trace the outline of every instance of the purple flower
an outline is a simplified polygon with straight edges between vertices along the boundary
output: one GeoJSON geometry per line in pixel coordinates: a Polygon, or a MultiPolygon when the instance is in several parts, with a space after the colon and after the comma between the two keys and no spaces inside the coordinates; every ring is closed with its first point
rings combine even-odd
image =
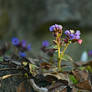
{"type": "Polygon", "coordinates": [[[92,56],[92,51],[91,49],[88,53],[88,56],[92,56]]]}
{"type": "Polygon", "coordinates": [[[66,30],[65,33],[65,35],[69,36],[71,34],[70,30],[66,30]]]}
{"type": "Polygon", "coordinates": [[[31,44],[28,44],[27,49],[28,51],[31,50],[31,44]]]}
{"type": "Polygon", "coordinates": [[[20,43],[19,39],[15,37],[13,38],[12,39],[12,43],[14,46],[18,46],[20,43]]]}
{"type": "Polygon", "coordinates": [[[49,46],[49,42],[46,40],[42,42],[42,46],[44,47],[48,47],[49,46]]]}
{"type": "Polygon", "coordinates": [[[71,40],[75,39],[75,35],[73,34],[71,34],[69,35],[70,39],[71,40]]]}
{"type": "Polygon", "coordinates": [[[65,33],[69,38],[71,40],[75,40],[73,39],[79,40],[80,38],[80,31],[78,30],[77,29],[76,33],[70,31],[72,30],[66,30],[65,33]]]}
{"type": "Polygon", "coordinates": [[[75,34],[75,35],[80,36],[80,31],[78,29],[75,34]]]}
{"type": "Polygon", "coordinates": [[[75,39],[78,39],[76,40],[80,39],[80,36],[75,36],[74,40],[75,39]]]}
{"type": "Polygon", "coordinates": [[[52,32],[53,32],[55,27],[53,24],[49,29],[51,33],[52,32]]]}
{"type": "Polygon", "coordinates": [[[21,45],[24,49],[26,46],[26,41],[24,40],[22,40],[21,45]]]}
{"type": "Polygon", "coordinates": [[[56,24],[54,25],[53,25],[49,28],[50,32],[53,32],[55,29],[62,30],[62,26],[57,24],[56,24]]]}
{"type": "Polygon", "coordinates": [[[75,34],[75,39],[80,39],[80,31],[78,29],[75,34]]]}
{"type": "Polygon", "coordinates": [[[21,52],[20,50],[19,55],[21,57],[26,57],[26,53],[25,52],[21,52]]]}

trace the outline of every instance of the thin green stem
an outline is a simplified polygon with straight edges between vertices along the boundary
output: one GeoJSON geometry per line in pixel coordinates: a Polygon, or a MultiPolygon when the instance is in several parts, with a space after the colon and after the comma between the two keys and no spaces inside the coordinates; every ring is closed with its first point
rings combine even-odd
{"type": "Polygon", "coordinates": [[[71,42],[67,43],[63,51],[62,52],[61,54],[60,52],[60,58],[58,64],[58,69],[61,70],[61,64],[63,56],[66,50],[70,43],[71,42]]]}
{"type": "Polygon", "coordinates": [[[58,44],[58,68],[60,71],[60,66],[59,68],[60,64],[60,46],[58,44]]]}

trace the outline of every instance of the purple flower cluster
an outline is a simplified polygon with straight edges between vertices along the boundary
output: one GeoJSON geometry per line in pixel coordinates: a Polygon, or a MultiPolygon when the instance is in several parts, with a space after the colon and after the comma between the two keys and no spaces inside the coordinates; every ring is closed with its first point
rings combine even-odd
{"type": "Polygon", "coordinates": [[[67,43],[69,39],[70,40],[73,42],[77,42],[75,41],[79,42],[77,43],[81,45],[83,41],[84,40],[80,39],[80,31],[78,29],[75,33],[74,30],[66,30],[65,33],[65,35],[68,37],[64,40],[66,44],[67,43]]]}
{"type": "Polygon", "coordinates": [[[70,30],[66,30],[65,32],[65,36],[66,34],[68,36],[70,40],[75,40],[73,39],[78,40],[80,39],[80,31],[78,29],[74,34],[74,31],[70,30]]]}
{"type": "Polygon", "coordinates": [[[49,28],[50,32],[52,32],[57,29],[58,30],[62,30],[62,26],[57,24],[54,25],[53,25],[49,28]]]}
{"type": "Polygon", "coordinates": [[[30,51],[31,49],[31,44],[28,44],[28,46],[25,40],[20,41],[18,38],[14,37],[12,39],[12,44],[18,48],[20,52],[19,51],[19,56],[22,57],[26,57],[26,55],[25,51],[30,51]]]}

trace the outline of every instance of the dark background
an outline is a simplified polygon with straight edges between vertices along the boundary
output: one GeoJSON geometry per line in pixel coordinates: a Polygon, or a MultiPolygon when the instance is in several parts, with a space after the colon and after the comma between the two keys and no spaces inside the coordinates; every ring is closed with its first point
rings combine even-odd
{"type": "Polygon", "coordinates": [[[79,60],[80,58],[81,53],[86,50],[87,51],[91,49],[92,49],[92,44],[91,46],[92,39],[91,41],[92,31],[92,0],[0,0],[0,40],[6,40],[11,41],[11,39],[14,35],[14,37],[19,37],[19,39],[24,39],[31,43],[32,45],[32,50],[31,52],[35,54],[33,55],[38,55],[39,53],[39,49],[43,40],[47,40],[52,38],[50,33],[48,29],[50,25],[57,23],[63,25],[65,29],[79,29],[81,32],[82,37],[83,41],[83,46],[75,45],[69,49],[70,54],[72,55],[75,60],[79,60]]]}
{"type": "MultiPolygon", "coordinates": [[[[51,34],[48,29],[50,25],[55,24],[61,24],[66,29],[79,29],[81,32],[81,38],[83,39],[83,43],[81,46],[77,44],[74,44],[68,48],[67,53],[69,53],[73,58],[73,59],[77,61],[80,60],[80,57],[83,51],[88,51],[92,49],[92,0],[0,0],[0,40],[3,41],[11,41],[12,36],[13,37],[17,37],[21,40],[24,39],[31,43],[32,45],[32,49],[31,53],[35,56],[42,54],[40,53],[39,53],[41,45],[41,43],[43,40],[47,40],[51,41],[51,39],[53,39],[51,34]]],[[[5,91],[0,91],[1,92],[7,92],[5,91]]],[[[11,92],[13,91],[8,91],[11,92]]],[[[31,57],[31,54],[30,55],[31,57]]]]}

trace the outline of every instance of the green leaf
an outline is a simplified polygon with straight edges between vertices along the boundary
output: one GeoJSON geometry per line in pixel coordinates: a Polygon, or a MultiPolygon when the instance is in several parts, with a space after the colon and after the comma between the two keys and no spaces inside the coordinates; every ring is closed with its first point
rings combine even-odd
{"type": "Polygon", "coordinates": [[[92,72],[92,67],[88,65],[86,68],[89,72],[92,72]]]}
{"type": "Polygon", "coordinates": [[[0,62],[4,61],[3,60],[3,57],[0,57],[0,62]]]}
{"type": "Polygon", "coordinates": [[[48,48],[53,48],[57,49],[57,45],[52,45],[48,48]]]}
{"type": "Polygon", "coordinates": [[[73,61],[72,57],[66,54],[64,54],[62,60],[67,61],[72,61],[73,63],[73,61]]]}
{"type": "Polygon", "coordinates": [[[58,53],[57,50],[54,54],[54,58],[58,58],[58,53]]]}
{"type": "Polygon", "coordinates": [[[78,68],[82,71],[85,70],[85,67],[82,66],[78,68]]]}
{"type": "Polygon", "coordinates": [[[37,69],[37,66],[33,64],[29,64],[30,72],[33,73],[33,71],[37,69]]]}
{"type": "Polygon", "coordinates": [[[78,83],[78,79],[77,81],[76,79],[73,75],[69,75],[70,82],[71,80],[73,84],[77,84],[78,83]]]}

